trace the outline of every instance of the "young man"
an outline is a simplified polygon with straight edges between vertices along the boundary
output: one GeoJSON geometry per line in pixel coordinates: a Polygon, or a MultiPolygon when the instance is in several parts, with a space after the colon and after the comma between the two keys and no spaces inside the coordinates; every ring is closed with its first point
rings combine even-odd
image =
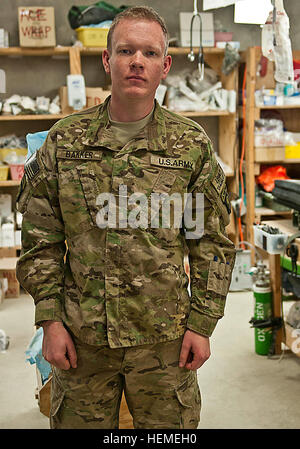
{"type": "Polygon", "coordinates": [[[235,255],[234,246],[226,236],[225,229],[230,211],[224,175],[216,160],[208,138],[198,124],[161,108],[154,99],[159,82],[166,78],[171,66],[171,57],[167,54],[168,36],[164,20],[149,7],[132,7],[118,15],[110,28],[107,49],[103,53],[104,70],[111,76],[112,94],[104,104],[67,117],[53,126],[43,147],[27,162],[18,200],[18,208],[23,213],[22,252],[17,268],[18,280],[35,300],[36,310],[35,322],[44,328],[43,355],[53,366],[52,402],[50,423],[52,428],[117,428],[120,401],[123,389],[136,428],[198,428],[201,403],[196,371],[210,356],[209,340],[218,319],[222,317],[235,255]],[[192,206],[195,213],[197,193],[204,196],[204,235],[200,238],[186,238],[183,229],[175,226],[131,226],[132,202],[126,199],[131,195],[146,198],[146,207],[154,194],[173,194],[192,194],[192,206]],[[187,292],[188,278],[185,273],[183,259],[185,251],[189,251],[191,275],[191,298],[187,292]]]}

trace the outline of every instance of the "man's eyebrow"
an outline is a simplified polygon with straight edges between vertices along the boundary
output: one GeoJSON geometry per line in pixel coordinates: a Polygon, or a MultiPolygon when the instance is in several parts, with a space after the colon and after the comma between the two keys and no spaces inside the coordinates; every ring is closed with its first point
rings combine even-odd
{"type": "MultiPolygon", "coordinates": [[[[136,44],[133,44],[129,42],[120,42],[116,44],[116,48],[129,47],[135,47],[136,44]]],[[[150,45],[145,45],[145,48],[148,50],[152,50],[157,52],[162,51],[164,51],[159,47],[161,46],[156,46],[152,44],[148,44],[150,45]]]]}

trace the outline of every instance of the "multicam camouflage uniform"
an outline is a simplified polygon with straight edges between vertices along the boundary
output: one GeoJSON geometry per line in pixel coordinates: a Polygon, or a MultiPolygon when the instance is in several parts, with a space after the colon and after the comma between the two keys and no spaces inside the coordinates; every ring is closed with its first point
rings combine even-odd
{"type": "Polygon", "coordinates": [[[226,235],[225,228],[229,221],[230,209],[224,174],[216,159],[208,137],[197,123],[161,108],[156,101],[153,119],[138,135],[124,146],[114,138],[108,116],[108,98],[104,104],[69,116],[58,122],[51,128],[45,143],[27,162],[17,201],[19,211],[23,214],[22,237],[22,251],[17,266],[17,276],[21,284],[33,297],[36,305],[36,325],[44,320],[63,321],[76,339],[86,345],[115,348],[141,347],[180,339],[187,328],[209,337],[223,313],[235,257],[235,247],[226,235]],[[121,227],[100,229],[98,225],[99,206],[97,200],[99,193],[110,192],[118,199],[120,185],[127,185],[127,196],[136,192],[145,193],[150,200],[151,193],[193,193],[204,193],[204,236],[200,239],[185,239],[183,230],[171,225],[171,229],[121,227]],[[183,258],[188,250],[191,276],[191,298],[187,292],[188,278],[185,272],[183,258]]]}

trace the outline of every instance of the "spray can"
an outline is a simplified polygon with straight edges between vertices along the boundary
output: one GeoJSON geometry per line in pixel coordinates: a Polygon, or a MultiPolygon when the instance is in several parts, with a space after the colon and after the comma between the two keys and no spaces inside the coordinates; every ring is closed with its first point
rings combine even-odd
{"type": "Polygon", "coordinates": [[[254,283],[253,284],[254,299],[255,303],[254,308],[254,320],[256,321],[256,325],[254,325],[255,339],[255,352],[260,355],[268,355],[272,342],[272,326],[266,326],[266,322],[271,321],[272,315],[272,293],[270,279],[270,272],[260,260],[252,271],[254,283]]]}

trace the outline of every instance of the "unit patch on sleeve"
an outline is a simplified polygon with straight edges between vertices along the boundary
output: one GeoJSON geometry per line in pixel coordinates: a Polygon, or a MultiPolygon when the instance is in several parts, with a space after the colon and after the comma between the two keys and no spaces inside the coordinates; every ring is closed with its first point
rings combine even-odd
{"type": "Polygon", "coordinates": [[[219,195],[220,198],[222,202],[225,206],[229,215],[231,212],[231,207],[229,199],[229,197],[226,184],[226,177],[222,168],[219,163],[214,177],[212,180],[212,184],[214,188],[219,195]]]}
{"type": "Polygon", "coordinates": [[[33,153],[30,157],[25,163],[24,166],[24,170],[28,178],[29,179],[33,179],[40,170],[40,167],[37,158],[36,153],[33,153]]]}

